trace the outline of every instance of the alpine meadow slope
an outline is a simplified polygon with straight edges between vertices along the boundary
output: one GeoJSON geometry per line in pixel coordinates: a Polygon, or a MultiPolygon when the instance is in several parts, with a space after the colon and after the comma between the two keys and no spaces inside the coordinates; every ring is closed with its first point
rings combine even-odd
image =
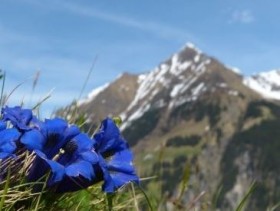
{"type": "Polygon", "coordinates": [[[149,194],[154,196],[154,201],[159,203],[162,197],[166,198],[161,208],[169,206],[179,193],[180,183],[187,168],[190,173],[187,190],[183,193],[182,206],[186,205],[196,197],[203,192],[203,198],[195,203],[196,207],[214,206],[223,210],[233,210],[242,199],[253,182],[257,182],[257,186],[247,204],[249,210],[261,210],[279,203],[280,195],[280,168],[279,164],[280,134],[280,104],[275,97],[280,85],[273,89],[267,89],[265,97],[258,87],[269,87],[254,84],[265,81],[260,79],[264,74],[245,79],[233,69],[227,67],[216,59],[203,53],[193,45],[189,43],[179,51],[147,73],[136,75],[125,73],[109,84],[92,92],[87,99],[75,103],[59,110],[56,115],[66,116],[69,111],[75,110],[78,116],[82,116],[85,120],[85,130],[94,130],[97,126],[97,122],[107,116],[121,116],[123,123],[121,127],[124,136],[130,144],[136,156],[135,160],[138,171],[141,177],[157,176],[157,179],[143,181],[142,184],[149,194]],[[274,92],[273,96],[267,94],[270,90],[274,92]]]}

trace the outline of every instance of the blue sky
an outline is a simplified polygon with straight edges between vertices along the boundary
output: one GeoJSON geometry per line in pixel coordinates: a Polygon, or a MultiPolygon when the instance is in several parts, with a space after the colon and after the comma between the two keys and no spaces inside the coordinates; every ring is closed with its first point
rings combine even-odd
{"type": "Polygon", "coordinates": [[[23,99],[29,107],[52,90],[52,97],[44,104],[43,108],[46,115],[53,109],[68,103],[73,99],[78,97],[84,81],[95,58],[98,57],[91,76],[85,90],[84,96],[93,88],[112,80],[124,71],[138,73],[148,71],[177,51],[187,42],[192,42],[204,52],[217,58],[228,66],[238,67],[246,75],[273,69],[280,67],[280,26],[278,18],[280,3],[275,0],[210,0],[121,0],[117,1],[101,0],[75,0],[2,0],[0,6],[0,68],[6,71],[7,75],[6,92],[10,91],[18,84],[25,81],[23,85],[13,93],[9,101],[10,105],[20,103],[23,99]],[[37,88],[31,97],[32,78],[37,70],[41,72],[37,88]]]}

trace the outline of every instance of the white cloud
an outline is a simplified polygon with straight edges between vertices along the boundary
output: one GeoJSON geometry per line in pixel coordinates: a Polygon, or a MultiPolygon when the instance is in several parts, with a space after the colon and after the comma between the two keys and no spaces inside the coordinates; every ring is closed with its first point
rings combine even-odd
{"type": "Polygon", "coordinates": [[[236,22],[247,24],[251,23],[255,21],[255,18],[253,14],[250,10],[237,10],[233,11],[229,22],[232,23],[238,23],[236,22]]]}

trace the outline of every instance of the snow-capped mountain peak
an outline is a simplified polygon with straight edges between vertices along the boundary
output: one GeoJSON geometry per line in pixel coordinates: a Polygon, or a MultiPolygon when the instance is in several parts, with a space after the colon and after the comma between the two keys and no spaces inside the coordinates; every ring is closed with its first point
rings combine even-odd
{"type": "Polygon", "coordinates": [[[267,98],[275,99],[280,100],[280,70],[274,70],[270,71],[264,72],[245,78],[243,83],[260,94],[264,97],[267,98]]]}
{"type": "Polygon", "coordinates": [[[121,117],[126,121],[122,126],[124,130],[130,123],[139,118],[149,110],[156,108],[165,108],[170,111],[183,104],[188,102],[190,103],[195,101],[206,92],[213,92],[222,90],[230,95],[237,96],[239,92],[237,91],[236,87],[230,85],[232,81],[238,80],[242,83],[240,76],[227,68],[216,60],[203,53],[192,44],[187,44],[187,45],[164,62],[151,71],[145,74],[139,75],[138,80],[138,88],[134,98],[125,110],[121,113],[121,117]]]}
{"type": "MultiPolygon", "coordinates": [[[[142,115],[151,107],[157,107],[168,106],[170,109],[175,106],[175,107],[187,101],[190,101],[196,99],[200,93],[206,91],[206,86],[202,83],[197,82],[198,78],[205,72],[207,66],[211,61],[210,57],[203,54],[194,45],[189,43],[177,53],[173,54],[170,58],[158,66],[148,73],[139,75],[138,79],[139,87],[133,100],[124,112],[122,112],[121,117],[126,120],[127,125],[128,123],[138,118],[142,115]],[[169,93],[169,95],[164,97],[162,93],[169,93]]],[[[123,124],[122,129],[126,127],[126,124],[123,124]]]]}
{"type": "Polygon", "coordinates": [[[242,85],[242,78],[221,63],[217,60],[205,54],[191,43],[187,43],[184,47],[149,72],[140,75],[124,74],[112,82],[103,86],[93,90],[86,99],[79,102],[78,104],[85,113],[88,113],[90,119],[98,118],[105,114],[120,115],[124,121],[121,129],[125,129],[135,120],[139,119],[147,112],[154,109],[162,109],[169,113],[180,106],[187,103],[191,104],[200,99],[207,93],[209,94],[217,92],[219,94],[223,93],[230,96],[238,96],[240,91],[244,88],[249,89],[242,85]],[[99,109],[99,113],[91,113],[94,107],[99,109]]]}
{"type": "Polygon", "coordinates": [[[195,50],[196,52],[200,54],[201,53],[203,52],[196,46],[194,46],[196,45],[190,42],[187,42],[183,48],[183,49],[188,48],[195,50]]]}

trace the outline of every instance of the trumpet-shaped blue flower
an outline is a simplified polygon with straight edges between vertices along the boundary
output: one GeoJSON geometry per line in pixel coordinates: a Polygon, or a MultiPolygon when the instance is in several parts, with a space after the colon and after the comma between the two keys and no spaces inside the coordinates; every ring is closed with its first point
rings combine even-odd
{"type": "Polygon", "coordinates": [[[133,158],[132,152],[131,151],[127,149],[128,150],[123,150],[115,153],[108,161],[104,160],[101,164],[102,170],[104,175],[104,179],[103,190],[108,193],[112,193],[113,192],[120,187],[124,186],[126,183],[131,182],[139,183],[139,177],[135,174],[135,169],[132,162],[133,158]]]}
{"type": "Polygon", "coordinates": [[[93,145],[94,143],[86,134],[80,133],[79,129],[75,126],[68,126],[67,122],[61,119],[57,118],[52,120],[47,120],[39,126],[38,130],[27,131],[22,138],[22,143],[26,145],[28,149],[33,149],[37,156],[35,161],[31,168],[29,175],[29,180],[33,181],[37,180],[50,171],[51,173],[48,183],[49,187],[56,187],[59,192],[72,191],[80,189],[91,184],[88,182],[94,179],[95,175],[94,168],[92,167],[98,163],[98,156],[93,149],[93,145]],[[58,184],[66,181],[64,180],[68,180],[70,184],[65,185],[64,188],[58,184]]]}
{"type": "Polygon", "coordinates": [[[67,142],[72,138],[80,133],[79,128],[74,125],[69,126],[65,120],[58,118],[53,119],[46,119],[45,122],[37,122],[37,126],[31,130],[25,132],[21,138],[21,142],[30,150],[40,150],[46,155],[48,159],[52,159],[67,142]]]}
{"type": "Polygon", "coordinates": [[[33,118],[35,118],[32,113],[32,110],[28,109],[23,109],[19,106],[14,107],[12,108],[7,106],[4,108],[2,108],[2,111],[3,121],[10,121],[13,126],[21,130],[28,130],[30,129],[29,124],[33,118]]]}
{"type": "Polygon", "coordinates": [[[103,190],[108,193],[113,192],[118,188],[124,185],[129,182],[134,182],[138,183],[139,179],[136,174],[135,169],[133,165],[133,153],[129,150],[128,145],[121,135],[119,129],[116,125],[112,119],[107,118],[103,121],[99,130],[94,137],[95,143],[96,141],[95,148],[96,152],[99,154],[100,164],[101,169],[103,173],[104,184],[103,185],[103,190]]]}

